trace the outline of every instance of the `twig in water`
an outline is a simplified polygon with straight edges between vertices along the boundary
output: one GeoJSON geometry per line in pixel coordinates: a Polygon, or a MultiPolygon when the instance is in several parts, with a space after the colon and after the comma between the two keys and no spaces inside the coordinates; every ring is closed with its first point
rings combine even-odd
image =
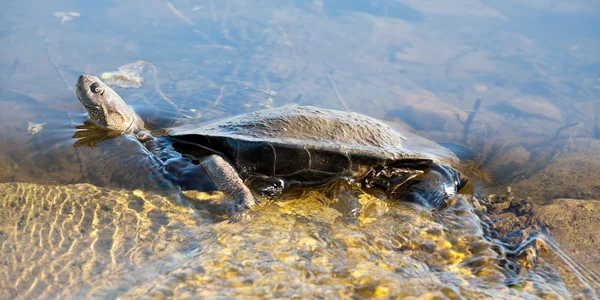
{"type": "Polygon", "coordinates": [[[265,90],[263,92],[268,94],[272,92],[270,86],[271,86],[270,83],[266,77],[265,72],[261,72],[260,75],[262,80],[265,87],[265,90]]]}
{"type": "Polygon", "coordinates": [[[595,111],[595,119],[594,117],[595,122],[593,132],[593,138],[596,139],[600,139],[600,102],[596,102],[594,105],[595,111]]]}
{"type": "Polygon", "coordinates": [[[482,101],[481,97],[480,99],[477,99],[474,105],[472,110],[469,114],[464,124],[463,135],[463,141],[464,145],[469,145],[468,141],[470,128],[474,120],[475,116],[481,105],[482,101]]]}
{"type": "Polygon", "coordinates": [[[286,46],[290,47],[294,56],[295,60],[298,61],[299,59],[298,55],[293,44],[289,39],[287,34],[283,28],[279,23],[276,23],[277,26],[281,34],[282,35],[286,46]]]}
{"type": "Polygon", "coordinates": [[[223,93],[225,89],[225,86],[222,86],[220,90],[220,92],[218,96],[213,103],[213,106],[217,106],[222,98],[223,97],[223,93]]]}
{"type": "Polygon", "coordinates": [[[209,5],[211,12],[211,17],[214,23],[218,22],[217,21],[217,16],[215,11],[214,4],[213,0],[210,0],[209,5]]]}
{"type": "Polygon", "coordinates": [[[185,16],[169,1],[166,2],[169,9],[178,17],[183,21],[189,25],[192,26],[196,25],[190,20],[190,19],[185,16]]]}
{"type": "Polygon", "coordinates": [[[50,53],[49,42],[47,38],[47,37],[43,31],[39,32],[43,37],[46,49],[46,53],[49,60],[58,74],[69,90],[75,94],[75,92],[71,85],[72,84],[69,84],[65,77],[63,73],[60,69],[57,64],[52,57],[50,53]]]}
{"type": "Polygon", "coordinates": [[[564,130],[581,125],[583,123],[581,122],[574,122],[562,126],[556,130],[555,134],[552,140],[558,140],[560,136],[560,135],[564,130]]]}
{"type": "Polygon", "coordinates": [[[204,32],[197,29],[193,29],[193,33],[194,32],[200,35],[205,38],[208,42],[208,43],[212,45],[216,44],[212,41],[213,40],[209,38],[207,34],[204,33],[204,32]]]}
{"type": "Polygon", "coordinates": [[[156,91],[159,95],[161,99],[162,99],[171,105],[180,113],[184,113],[178,106],[165,95],[158,84],[158,80],[157,77],[158,71],[156,67],[151,63],[147,62],[143,62],[152,70],[153,82],[153,84],[156,91]]]}
{"type": "Polygon", "coordinates": [[[233,51],[237,50],[234,47],[225,45],[218,45],[212,44],[210,45],[194,45],[194,48],[206,48],[221,49],[226,50],[233,51]]]}
{"type": "Polygon", "coordinates": [[[330,75],[327,73],[326,72],[327,77],[335,92],[342,105],[346,111],[350,111],[350,110],[346,104],[342,96],[338,90],[330,75]]]}
{"type": "MultiPolygon", "coordinates": [[[[75,95],[75,92],[72,86],[68,82],[57,64],[52,57],[50,50],[49,42],[45,33],[43,30],[40,30],[40,34],[41,34],[44,40],[46,51],[47,57],[50,62],[53,66],[69,90],[75,95]]],[[[78,149],[75,147],[75,152],[80,164],[79,163],[80,169],[80,174],[84,174],[84,162],[78,149]]],[[[69,111],[65,111],[67,117],[72,128],[75,128],[75,124],[71,115],[69,111]]],[[[31,155],[35,155],[35,153],[31,155]]]]}

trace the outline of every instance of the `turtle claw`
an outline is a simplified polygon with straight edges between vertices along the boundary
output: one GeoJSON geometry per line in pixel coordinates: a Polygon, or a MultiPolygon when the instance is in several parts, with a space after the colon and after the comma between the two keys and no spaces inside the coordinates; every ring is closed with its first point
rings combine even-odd
{"type": "Polygon", "coordinates": [[[244,211],[242,212],[232,213],[228,219],[229,223],[237,223],[251,220],[251,213],[250,215],[248,211],[244,211]]]}
{"type": "Polygon", "coordinates": [[[253,210],[246,206],[237,204],[230,200],[228,200],[222,205],[227,215],[229,216],[228,219],[230,223],[235,223],[250,220],[255,213],[253,210]]]}
{"type": "Polygon", "coordinates": [[[223,211],[230,218],[228,218],[231,223],[238,222],[250,219],[250,215],[252,211],[251,206],[253,206],[254,202],[250,203],[253,205],[248,205],[245,203],[237,201],[238,202],[228,199],[223,204],[223,211]]]}

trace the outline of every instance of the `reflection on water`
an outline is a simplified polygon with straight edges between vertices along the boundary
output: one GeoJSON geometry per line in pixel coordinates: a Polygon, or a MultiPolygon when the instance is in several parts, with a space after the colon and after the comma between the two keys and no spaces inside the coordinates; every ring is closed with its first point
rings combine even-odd
{"type": "MultiPolygon", "coordinates": [[[[157,161],[130,135],[103,140],[99,131],[86,130],[84,111],[72,92],[78,75],[139,72],[125,79],[136,84],[113,83],[117,90],[155,132],[184,125],[193,126],[231,115],[294,103],[361,112],[383,120],[405,122],[421,134],[461,151],[468,174],[487,183],[485,191],[504,190],[510,184],[516,193],[540,203],[552,202],[555,198],[600,199],[598,169],[600,125],[599,5],[592,1],[490,1],[472,0],[434,1],[400,0],[352,1],[295,0],[289,1],[157,1],[85,2],[64,0],[10,3],[0,11],[0,152],[0,182],[25,182],[2,185],[0,232],[2,257],[0,285],[23,297],[72,295],[77,297],[155,294],[199,295],[316,296],[334,297],[432,294],[492,297],[568,295],[560,281],[542,270],[525,268],[518,276],[498,266],[501,258],[473,210],[461,204],[439,213],[418,212],[361,201],[363,214],[357,220],[338,212],[349,205],[304,198],[305,207],[294,207],[300,200],[274,204],[258,212],[253,222],[238,224],[216,222],[211,215],[174,204],[178,190],[156,175],[157,161]]],[[[591,272],[598,272],[599,264],[590,263],[591,272]]]]}
{"type": "MultiPolygon", "coordinates": [[[[405,204],[388,204],[378,198],[340,186],[304,193],[300,196],[262,206],[252,213],[251,219],[236,223],[222,222],[207,211],[172,202],[172,198],[138,190],[133,191],[101,189],[87,184],[62,186],[23,184],[2,184],[0,211],[1,218],[0,265],[2,298],[27,298],[38,296],[43,298],[140,296],[213,297],[323,297],[328,298],[438,296],[454,298],[570,297],[561,281],[546,264],[510,258],[505,247],[490,237],[489,229],[467,197],[457,198],[454,204],[440,211],[429,211],[405,204]],[[361,210],[350,213],[341,208],[356,200],[361,210]]],[[[200,202],[220,197],[191,193],[200,202]]]]}

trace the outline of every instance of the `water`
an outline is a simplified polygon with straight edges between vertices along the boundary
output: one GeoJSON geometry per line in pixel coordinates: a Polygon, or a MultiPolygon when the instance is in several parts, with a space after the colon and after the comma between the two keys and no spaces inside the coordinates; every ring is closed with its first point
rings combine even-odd
{"type": "MultiPolygon", "coordinates": [[[[87,184],[60,186],[21,184],[2,184],[3,198],[0,215],[4,221],[0,246],[3,279],[0,283],[3,298],[29,297],[54,298],[76,297],[113,298],[117,297],[134,298],[146,295],[153,297],[286,297],[317,298],[412,297],[421,296],[432,297],[503,298],[547,296],[567,298],[570,294],[548,265],[540,264],[533,270],[516,273],[514,268],[520,268],[504,254],[495,251],[500,242],[486,239],[487,229],[465,198],[458,199],[455,205],[441,212],[430,212],[405,203],[388,204],[373,196],[348,191],[347,187],[338,186],[330,190],[315,190],[257,209],[251,222],[231,223],[220,221],[208,212],[172,203],[173,195],[167,197],[138,190],[130,191],[101,189],[87,184]],[[362,205],[360,217],[352,218],[343,209],[352,199],[362,205]]],[[[201,203],[216,200],[220,195],[189,195],[201,203]]]]}
{"type": "MultiPolygon", "coordinates": [[[[503,192],[508,184],[522,197],[531,197],[539,204],[558,198],[600,199],[596,172],[600,157],[596,139],[600,136],[599,5],[591,2],[538,1],[490,3],[472,0],[428,3],[408,0],[346,1],[313,1],[142,1],[83,3],[72,1],[32,1],[5,3],[0,11],[0,108],[0,179],[9,196],[18,195],[12,182],[26,182],[24,190],[54,189],[75,199],[94,187],[73,188],[73,184],[90,184],[110,195],[122,193],[127,200],[135,188],[149,192],[143,187],[161,180],[146,170],[157,168],[140,144],[128,136],[104,139],[106,132],[85,129],[86,114],[72,92],[79,74],[99,75],[129,66],[127,85],[116,89],[154,130],[206,122],[213,119],[293,103],[358,112],[389,121],[404,121],[422,135],[446,144],[478,170],[470,176],[489,179],[484,191],[503,192]]],[[[63,248],[42,247],[43,242],[27,244],[4,238],[2,244],[34,248],[32,257],[63,257],[66,262],[79,261],[88,267],[84,282],[119,282],[135,288],[104,291],[95,296],[140,295],[164,290],[179,295],[211,295],[226,287],[223,295],[238,296],[258,286],[270,286],[252,295],[285,297],[300,296],[350,297],[393,296],[401,289],[412,291],[397,296],[416,296],[434,293],[487,297],[486,287],[508,298],[518,291],[505,284],[510,272],[488,280],[480,275],[467,278],[454,268],[462,263],[446,259],[428,265],[428,258],[376,247],[363,240],[380,239],[389,243],[404,224],[388,210],[368,225],[320,220],[307,210],[304,223],[292,231],[276,211],[259,212],[256,223],[229,226],[206,215],[197,216],[181,202],[175,212],[180,238],[164,251],[165,256],[148,254],[149,262],[139,265],[120,262],[119,257],[133,259],[124,248],[98,247],[98,261],[112,268],[94,270],[94,260],[61,255],[63,248]],[[266,229],[282,234],[271,241],[301,239],[300,235],[326,231],[337,241],[356,236],[359,254],[335,248],[336,243],[321,237],[308,246],[286,249],[262,247],[267,254],[283,261],[267,260],[254,252],[251,259],[244,260],[233,249],[270,242],[270,237],[259,236],[266,229]],[[235,259],[236,276],[230,277],[227,267],[208,261],[224,252],[235,259]],[[293,262],[298,266],[310,260],[304,252],[319,256],[321,263],[300,266],[297,273],[278,275],[293,262]],[[477,280],[481,294],[467,294],[464,282],[474,285],[477,280]],[[142,283],[133,277],[146,271],[151,275],[142,283]],[[291,278],[307,278],[296,286],[290,286],[291,278]],[[403,270],[399,275],[384,265],[388,263],[403,270]],[[194,277],[194,285],[180,278],[194,277]]],[[[72,275],[55,286],[75,287],[52,291],[36,286],[36,282],[59,283],[35,276],[38,266],[16,258],[2,271],[21,282],[1,285],[10,288],[9,296],[81,297],[92,290],[72,275]]],[[[536,286],[566,298],[580,293],[531,270],[536,286]]],[[[42,224],[65,217],[52,212],[44,218],[29,217],[27,224],[38,224],[27,234],[34,236],[42,224]]],[[[418,215],[417,221],[444,227],[447,219],[418,215]]],[[[146,229],[149,240],[132,248],[159,247],[150,241],[166,241],[146,229]]],[[[491,240],[486,234],[479,232],[460,236],[472,242],[491,240]]],[[[0,220],[0,237],[19,230],[0,220]]],[[[174,202],[176,191],[167,187],[158,196],[174,202]]],[[[27,196],[30,201],[49,201],[44,193],[27,196]]],[[[524,297],[542,296],[524,285],[524,297]]],[[[81,246],[91,252],[97,245],[85,240],[81,246]]],[[[460,220],[460,228],[470,222],[473,216],[460,220]]],[[[418,244],[418,235],[407,235],[408,240],[418,244]]],[[[74,232],[66,232],[63,239],[77,238],[74,232]]],[[[154,222],[146,214],[140,222],[154,222]]],[[[466,262],[473,253],[464,250],[466,262]]]]}

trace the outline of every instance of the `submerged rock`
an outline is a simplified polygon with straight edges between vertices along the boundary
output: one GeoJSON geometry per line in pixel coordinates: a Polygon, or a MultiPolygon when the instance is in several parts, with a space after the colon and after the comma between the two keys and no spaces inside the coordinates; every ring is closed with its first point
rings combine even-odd
{"type": "Polygon", "coordinates": [[[542,97],[536,96],[529,96],[521,96],[503,103],[497,104],[490,106],[490,109],[501,114],[513,115],[514,117],[521,118],[534,118],[551,121],[560,122],[564,119],[562,111],[555,106],[548,100],[542,97]]]}
{"type": "Polygon", "coordinates": [[[515,181],[514,190],[522,196],[528,196],[541,203],[560,198],[593,199],[600,199],[600,181],[597,175],[600,168],[600,140],[583,139],[562,140],[536,149],[531,156],[536,158],[528,167],[528,171],[515,181]]]}

